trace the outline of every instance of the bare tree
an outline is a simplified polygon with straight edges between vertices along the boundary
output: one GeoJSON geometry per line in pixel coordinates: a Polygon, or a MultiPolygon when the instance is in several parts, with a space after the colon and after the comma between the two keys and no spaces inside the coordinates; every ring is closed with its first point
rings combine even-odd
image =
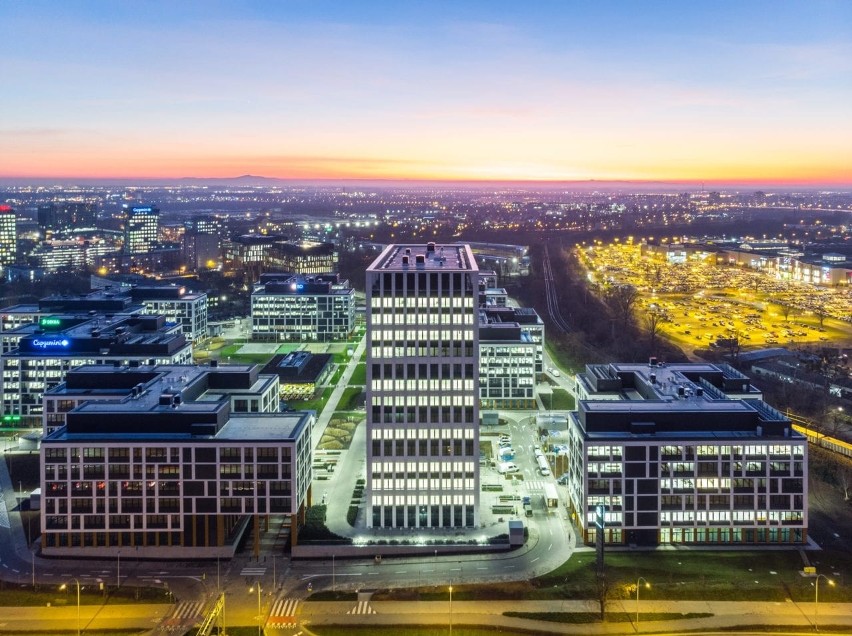
{"type": "Polygon", "coordinates": [[[845,464],[840,466],[838,472],[837,471],[839,485],[843,491],[845,501],[850,501],[850,490],[852,490],[852,466],[845,464]]]}
{"type": "Polygon", "coordinates": [[[668,318],[665,312],[654,306],[653,305],[645,316],[645,326],[649,336],[650,344],[650,354],[653,355],[655,351],[657,336],[659,335],[662,324],[668,322],[668,318]]]}
{"type": "Polygon", "coordinates": [[[825,303],[820,303],[814,308],[814,313],[818,320],[820,328],[823,328],[825,319],[828,317],[828,312],[827,307],[825,303]]]}
{"type": "Polygon", "coordinates": [[[625,325],[632,321],[634,307],[639,298],[639,292],[634,286],[624,284],[611,287],[607,293],[607,302],[610,307],[617,318],[625,325]]]}
{"type": "Polygon", "coordinates": [[[595,584],[596,599],[595,599],[599,606],[599,613],[601,622],[605,621],[607,607],[610,601],[610,594],[612,586],[605,572],[596,573],[595,584]]]}
{"type": "Polygon", "coordinates": [[[780,304],[781,312],[786,322],[789,322],[789,318],[791,314],[793,309],[791,305],[787,304],[780,304]]]}

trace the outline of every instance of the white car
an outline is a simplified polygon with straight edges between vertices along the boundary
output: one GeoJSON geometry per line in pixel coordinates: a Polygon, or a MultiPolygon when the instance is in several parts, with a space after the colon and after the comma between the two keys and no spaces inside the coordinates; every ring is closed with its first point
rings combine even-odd
{"type": "Polygon", "coordinates": [[[498,466],[498,472],[501,474],[514,473],[519,471],[519,467],[513,462],[501,462],[498,466]]]}
{"type": "Polygon", "coordinates": [[[550,374],[555,377],[560,377],[560,372],[555,368],[551,367],[549,370],[550,374]]]}

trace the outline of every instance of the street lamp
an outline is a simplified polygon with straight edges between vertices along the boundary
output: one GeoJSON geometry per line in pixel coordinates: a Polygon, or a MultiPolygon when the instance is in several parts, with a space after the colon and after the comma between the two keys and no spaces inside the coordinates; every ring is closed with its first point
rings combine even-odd
{"type": "MultiPolygon", "coordinates": [[[[260,583],[259,582],[256,584],[257,592],[258,616],[258,636],[262,636],[262,629],[261,598],[261,592],[262,592],[260,583]]],[[[249,590],[250,594],[255,591],[255,587],[253,585],[249,590]]]]}
{"type": "Polygon", "coordinates": [[[650,589],[650,585],[645,578],[640,576],[637,580],[636,587],[636,626],[637,632],[639,631],[640,611],[639,613],[640,589],[640,583],[644,581],[646,589],[650,589]]]}
{"type": "MultiPolygon", "coordinates": [[[[77,603],[77,636],[80,636],[80,592],[81,588],[80,585],[80,581],[76,578],[72,579],[76,583],[77,603]]],[[[64,583],[60,586],[60,590],[66,590],[68,585],[64,583]]]]}
{"type": "Polygon", "coordinates": [[[814,625],[817,632],[819,630],[818,625],[818,602],[819,584],[820,578],[824,578],[830,586],[834,586],[834,581],[823,574],[819,574],[816,579],[815,586],[815,597],[814,620],[814,625]]]}
{"type": "Polygon", "coordinates": [[[452,636],[453,629],[452,610],[452,594],[453,588],[451,584],[449,587],[449,630],[450,636],[452,636]]]}

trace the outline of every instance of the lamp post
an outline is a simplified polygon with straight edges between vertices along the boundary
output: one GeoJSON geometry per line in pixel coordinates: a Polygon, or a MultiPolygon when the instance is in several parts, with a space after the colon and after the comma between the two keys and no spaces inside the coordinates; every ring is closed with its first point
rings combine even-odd
{"type": "Polygon", "coordinates": [[[816,579],[815,586],[815,597],[814,620],[814,625],[817,632],[819,630],[818,623],[818,604],[819,582],[822,577],[827,581],[830,586],[834,586],[834,581],[823,574],[819,574],[816,579]]]}
{"type": "Polygon", "coordinates": [[[452,605],[452,594],[453,588],[451,584],[449,587],[449,632],[450,636],[452,636],[453,628],[452,605]]]}
{"type": "Polygon", "coordinates": [[[120,588],[120,558],[121,552],[119,551],[121,550],[117,551],[117,589],[120,588]]]}
{"type": "Polygon", "coordinates": [[[639,631],[640,611],[639,613],[640,589],[640,583],[644,581],[646,589],[650,589],[650,585],[645,578],[640,576],[637,580],[636,587],[636,626],[637,632],[639,631]]]}
{"type": "Polygon", "coordinates": [[[336,593],[336,581],[335,560],[335,556],[336,555],[332,554],[332,591],[336,593]]]}
{"type": "MultiPolygon", "coordinates": [[[[256,584],[257,592],[258,616],[258,636],[262,636],[262,629],[261,600],[261,586],[259,582],[256,584]]],[[[255,592],[255,588],[251,587],[249,591],[251,593],[255,592]]]]}
{"type": "MultiPolygon", "coordinates": [[[[80,581],[76,578],[73,579],[76,585],[77,601],[77,625],[76,629],[77,633],[77,636],[80,636],[80,589],[80,581]]],[[[67,589],[67,584],[63,583],[60,587],[61,591],[67,589]]]]}

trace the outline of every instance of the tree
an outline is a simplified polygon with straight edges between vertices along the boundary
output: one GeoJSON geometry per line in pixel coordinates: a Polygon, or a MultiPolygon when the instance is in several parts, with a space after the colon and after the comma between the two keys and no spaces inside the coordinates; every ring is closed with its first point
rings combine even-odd
{"type": "Polygon", "coordinates": [[[850,501],[850,490],[852,490],[852,466],[848,465],[843,465],[839,467],[838,474],[838,482],[844,494],[844,501],[850,501]]]}
{"type": "Polygon", "coordinates": [[[633,317],[633,309],[639,298],[639,292],[634,286],[624,284],[611,287],[607,293],[607,302],[613,312],[615,317],[625,325],[631,322],[633,317]]]}
{"type": "Polygon", "coordinates": [[[600,617],[601,622],[605,621],[607,605],[610,601],[611,584],[607,576],[605,571],[601,572],[598,572],[595,577],[595,589],[596,595],[595,599],[598,604],[600,617]]]}
{"type": "Polygon", "coordinates": [[[669,321],[667,315],[656,306],[652,305],[645,317],[645,326],[649,336],[650,344],[650,349],[649,354],[652,355],[656,352],[656,341],[662,324],[669,321]]]}
{"type": "Polygon", "coordinates": [[[791,305],[787,304],[780,305],[782,314],[786,322],[789,322],[789,318],[793,309],[791,305]]]}
{"type": "Polygon", "coordinates": [[[821,302],[815,307],[814,312],[818,320],[820,328],[823,328],[826,317],[828,317],[828,312],[826,304],[821,302]]]}

